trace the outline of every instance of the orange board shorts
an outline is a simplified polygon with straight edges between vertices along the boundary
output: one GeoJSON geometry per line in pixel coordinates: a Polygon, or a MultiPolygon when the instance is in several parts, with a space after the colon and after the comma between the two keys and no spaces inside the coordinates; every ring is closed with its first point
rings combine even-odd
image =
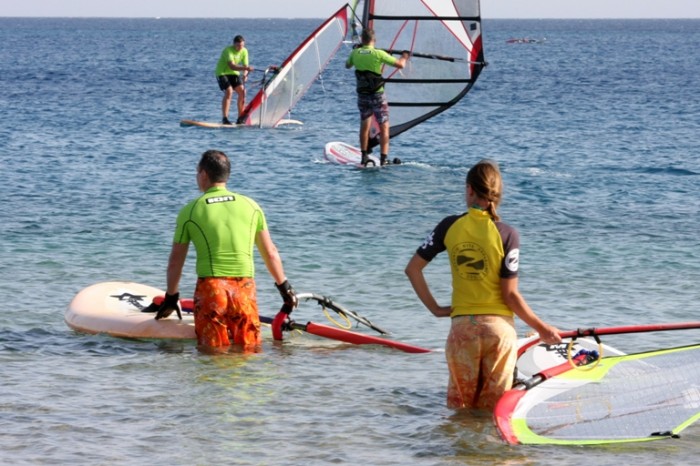
{"type": "Polygon", "coordinates": [[[260,352],[262,345],[262,341],[256,295],[256,286],[253,278],[235,278],[207,277],[198,279],[194,295],[194,321],[198,344],[202,346],[215,347],[229,346],[233,344],[241,346],[245,352],[260,352]]]}
{"type": "Polygon", "coordinates": [[[468,315],[453,318],[446,344],[446,357],[450,375],[447,392],[447,407],[454,409],[464,408],[493,409],[499,399],[512,385],[517,355],[517,338],[513,317],[494,315],[468,315]]]}

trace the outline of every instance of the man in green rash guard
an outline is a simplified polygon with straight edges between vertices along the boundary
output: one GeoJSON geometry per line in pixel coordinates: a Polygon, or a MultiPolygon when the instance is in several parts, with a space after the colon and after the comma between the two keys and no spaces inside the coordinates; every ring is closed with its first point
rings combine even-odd
{"type": "Polygon", "coordinates": [[[194,312],[195,330],[200,348],[210,351],[233,344],[242,348],[244,352],[258,352],[261,348],[260,322],[257,305],[254,271],[253,246],[257,248],[282,297],[288,313],[299,303],[294,290],[286,279],[280,255],[270,236],[263,211],[253,199],[227,189],[226,184],[230,174],[230,161],[222,151],[209,150],[204,152],[197,167],[197,183],[202,195],[190,202],[179,212],[167,269],[167,288],[165,299],[156,312],[156,320],[166,317],[179,308],[179,285],[190,242],[194,244],[196,251],[196,270],[198,278],[194,294],[194,312]]]}
{"type": "Polygon", "coordinates": [[[237,106],[238,116],[235,124],[243,124],[243,112],[245,104],[245,81],[247,80],[248,72],[253,71],[253,67],[249,66],[248,57],[248,51],[245,47],[245,40],[240,34],[234,38],[232,46],[227,46],[222,52],[218,61],[215,72],[220,89],[225,93],[222,99],[222,123],[228,125],[232,124],[228,118],[229,111],[233,93],[235,91],[237,95],[237,106]]]}
{"type": "Polygon", "coordinates": [[[359,135],[363,166],[368,163],[369,139],[371,124],[371,117],[374,115],[380,127],[380,162],[383,166],[388,163],[389,141],[389,108],[384,92],[384,81],[381,74],[383,65],[388,65],[401,69],[405,66],[409,56],[408,52],[403,52],[402,57],[397,59],[386,52],[375,48],[375,32],[371,29],[363,29],[361,38],[363,44],[352,51],[346,62],[346,68],[355,67],[356,80],[357,100],[361,118],[361,123],[359,135]]]}

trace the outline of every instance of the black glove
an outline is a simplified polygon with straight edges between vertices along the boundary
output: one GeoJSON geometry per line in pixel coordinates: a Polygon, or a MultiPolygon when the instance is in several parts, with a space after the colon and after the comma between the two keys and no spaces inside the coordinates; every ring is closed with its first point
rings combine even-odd
{"type": "Polygon", "coordinates": [[[154,299],[148,306],[141,309],[141,312],[148,313],[156,313],[161,305],[157,304],[156,303],[154,299]]]}
{"type": "Polygon", "coordinates": [[[275,284],[285,304],[293,308],[297,307],[298,303],[298,299],[295,291],[289,283],[287,279],[281,284],[275,284]]]}
{"type": "Polygon", "coordinates": [[[156,314],[155,319],[158,320],[169,317],[173,311],[176,311],[179,319],[182,320],[182,316],[179,304],[179,293],[177,293],[170,295],[166,293],[163,301],[159,307],[156,314]]]}

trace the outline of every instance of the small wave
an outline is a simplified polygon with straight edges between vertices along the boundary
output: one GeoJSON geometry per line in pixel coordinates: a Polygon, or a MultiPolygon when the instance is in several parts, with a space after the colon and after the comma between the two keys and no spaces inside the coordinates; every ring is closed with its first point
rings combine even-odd
{"type": "Polygon", "coordinates": [[[698,172],[689,169],[670,167],[634,167],[630,168],[622,167],[609,167],[602,167],[608,171],[621,172],[627,172],[648,174],[661,175],[686,176],[695,176],[700,175],[698,172]]]}
{"type": "Polygon", "coordinates": [[[634,170],[641,173],[669,175],[680,176],[696,176],[700,174],[700,173],[690,170],[678,168],[670,167],[642,167],[634,170]]]}
{"type": "Polygon", "coordinates": [[[31,354],[66,356],[78,353],[112,357],[116,355],[143,353],[149,353],[153,351],[154,345],[165,352],[172,352],[172,348],[163,347],[162,342],[156,341],[117,338],[105,335],[91,335],[81,334],[68,330],[62,331],[38,328],[28,328],[30,329],[12,330],[8,329],[0,330],[0,351],[5,352],[31,354]]]}

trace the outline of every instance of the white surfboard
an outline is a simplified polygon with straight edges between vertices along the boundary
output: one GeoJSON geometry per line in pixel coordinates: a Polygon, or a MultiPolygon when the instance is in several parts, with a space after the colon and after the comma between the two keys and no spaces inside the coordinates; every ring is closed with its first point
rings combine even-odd
{"type": "Polygon", "coordinates": [[[101,282],[83,289],[74,297],[65,313],[65,322],[71,328],[79,332],[94,334],[107,334],[118,337],[139,338],[195,339],[194,320],[191,314],[182,312],[183,320],[179,320],[175,311],[167,318],[155,321],[155,313],[145,313],[140,311],[152,302],[153,297],[164,295],[164,291],[153,287],[131,282],[101,282]]]}
{"type": "MultiPolygon", "coordinates": [[[[227,125],[220,122],[212,122],[184,119],[180,121],[180,127],[197,127],[213,129],[232,129],[250,126],[245,124],[233,124],[227,125]]],[[[287,125],[303,125],[302,121],[290,119],[283,119],[275,126],[277,127],[287,125]]]]}
{"type": "Polygon", "coordinates": [[[185,119],[180,121],[180,127],[196,127],[216,129],[232,129],[244,126],[246,125],[238,125],[234,123],[229,125],[224,124],[220,122],[212,122],[192,120],[185,119]]]}
{"type": "MultiPolygon", "coordinates": [[[[363,169],[370,168],[381,168],[379,158],[369,153],[369,158],[371,162],[364,166],[360,163],[362,158],[362,154],[360,149],[344,142],[336,141],[325,144],[324,155],[326,160],[332,163],[343,165],[348,165],[363,169]]],[[[397,165],[401,163],[400,160],[395,158],[386,166],[397,165]]]]}
{"type": "MultiPolygon", "coordinates": [[[[324,158],[330,162],[342,165],[350,165],[359,168],[367,168],[361,164],[362,153],[360,149],[344,142],[335,141],[325,144],[324,158]]],[[[369,157],[374,166],[380,166],[380,162],[378,158],[370,154],[369,157]]]]}

